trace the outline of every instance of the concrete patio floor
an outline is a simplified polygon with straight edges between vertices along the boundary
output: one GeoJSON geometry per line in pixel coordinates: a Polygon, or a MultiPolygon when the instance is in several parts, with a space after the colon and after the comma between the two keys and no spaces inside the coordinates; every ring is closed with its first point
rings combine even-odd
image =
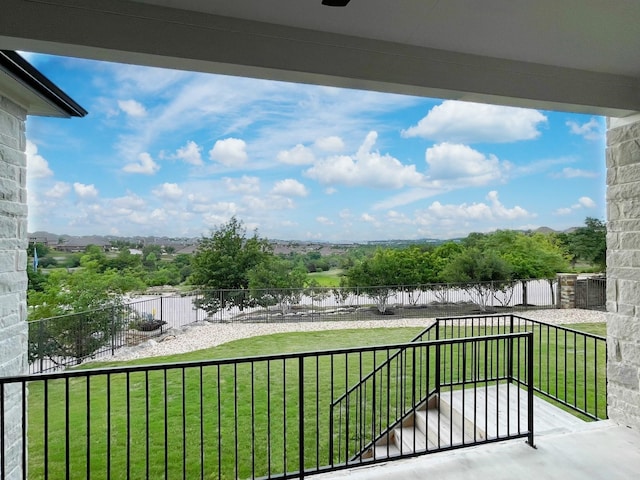
{"type": "Polygon", "coordinates": [[[356,468],[314,477],[350,480],[383,480],[390,479],[415,480],[434,479],[443,480],[454,479],[529,480],[556,479],[560,480],[589,479],[622,480],[640,478],[640,432],[608,421],[587,423],[571,432],[550,432],[535,437],[536,449],[532,448],[522,440],[514,440],[423,456],[410,459],[356,468]]]}

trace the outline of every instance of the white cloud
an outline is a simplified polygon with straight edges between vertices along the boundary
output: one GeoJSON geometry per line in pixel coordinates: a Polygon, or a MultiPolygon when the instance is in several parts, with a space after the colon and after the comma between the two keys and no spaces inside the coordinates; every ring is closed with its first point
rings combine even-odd
{"type": "Polygon", "coordinates": [[[284,150],[279,152],[277,156],[277,160],[282,163],[292,165],[306,165],[313,164],[315,160],[315,156],[311,150],[301,144],[299,144],[289,150],[284,150]]]}
{"type": "Polygon", "coordinates": [[[305,186],[300,182],[294,179],[286,179],[277,182],[272,190],[273,195],[288,196],[292,196],[303,197],[307,196],[309,192],[305,186]]]}
{"type": "Polygon", "coordinates": [[[563,216],[571,214],[574,210],[572,208],[568,207],[562,207],[564,208],[559,208],[556,210],[554,212],[555,215],[563,216]]]}
{"type": "Polygon", "coordinates": [[[93,184],[86,185],[78,182],[74,182],[73,187],[76,195],[82,198],[93,198],[97,197],[99,192],[93,184]]]}
{"type": "Polygon", "coordinates": [[[45,196],[52,198],[59,199],[67,195],[71,191],[71,186],[65,182],[59,181],[54,184],[52,188],[45,192],[45,196]]]}
{"type": "Polygon", "coordinates": [[[163,222],[167,221],[169,216],[167,212],[163,209],[157,208],[159,209],[154,209],[149,216],[150,220],[156,222],[163,222]]]}
{"type": "Polygon", "coordinates": [[[198,166],[203,164],[201,153],[202,148],[193,141],[188,141],[186,145],[180,148],[176,151],[175,158],[183,161],[188,164],[198,166]]]}
{"type": "Polygon", "coordinates": [[[138,155],[138,162],[133,162],[128,164],[123,167],[123,171],[129,173],[152,175],[156,173],[160,168],[160,167],[152,158],[147,152],[143,152],[138,155]]]}
{"type": "Polygon", "coordinates": [[[225,177],[223,180],[226,188],[229,192],[236,193],[242,193],[246,194],[253,193],[258,193],[260,190],[260,179],[257,177],[247,176],[245,175],[239,178],[233,178],[225,177]]]}
{"type": "Polygon", "coordinates": [[[381,210],[392,209],[401,206],[413,203],[417,201],[437,195],[451,189],[451,188],[440,186],[439,187],[431,186],[427,188],[413,188],[390,197],[379,200],[373,206],[373,210],[381,210]]]}
{"type": "Polygon", "coordinates": [[[316,180],[323,184],[340,184],[352,186],[364,186],[374,188],[391,188],[396,189],[408,186],[414,186],[420,184],[423,180],[423,175],[417,172],[414,165],[405,165],[397,159],[387,154],[382,156],[378,151],[371,151],[377,139],[377,133],[372,131],[367,135],[365,140],[354,156],[333,156],[318,162],[304,173],[308,177],[316,180]]]}
{"type": "Polygon", "coordinates": [[[376,223],[376,218],[371,215],[367,213],[363,213],[361,216],[361,219],[366,222],[369,223],[376,223]]]}
{"type": "Polygon", "coordinates": [[[211,159],[228,166],[239,166],[243,164],[247,161],[248,157],[246,150],[246,142],[243,140],[235,138],[228,138],[224,140],[218,140],[210,151],[209,155],[211,159]]]}
{"type": "Polygon", "coordinates": [[[335,223],[328,218],[323,216],[318,216],[320,217],[316,217],[316,221],[321,224],[327,226],[335,225],[333,224],[335,223]]]}
{"type": "Polygon", "coordinates": [[[335,188],[333,187],[329,187],[324,190],[324,191],[326,195],[333,195],[337,193],[339,191],[335,188]]]}
{"type": "Polygon", "coordinates": [[[468,186],[479,186],[503,180],[510,168],[509,162],[500,162],[496,156],[492,155],[487,156],[465,145],[445,143],[440,143],[426,150],[426,161],[429,166],[428,176],[432,180],[437,180],[455,183],[455,187],[468,186]]]}
{"type": "Polygon", "coordinates": [[[431,223],[435,220],[458,221],[485,221],[506,220],[510,221],[535,216],[519,206],[511,208],[505,207],[499,200],[497,191],[491,191],[487,196],[488,203],[475,203],[469,204],[465,203],[457,205],[452,204],[444,205],[437,201],[432,203],[426,210],[419,212],[418,217],[420,223],[431,223]]]}
{"type": "Polygon", "coordinates": [[[27,173],[30,179],[45,178],[53,175],[53,171],[49,167],[47,160],[45,158],[38,154],[38,149],[37,145],[29,140],[26,140],[27,173]]]}
{"type": "Polygon", "coordinates": [[[129,100],[119,100],[118,103],[119,108],[128,115],[132,117],[144,117],[147,113],[145,107],[140,103],[135,100],[131,99],[129,100]]]}
{"type": "Polygon", "coordinates": [[[578,210],[585,209],[592,209],[597,207],[597,204],[589,197],[584,196],[579,198],[577,202],[569,207],[562,207],[555,210],[554,213],[555,215],[564,216],[568,215],[578,210]]]}
{"type": "Polygon", "coordinates": [[[315,144],[318,149],[329,152],[338,152],[342,151],[345,147],[344,141],[340,137],[336,136],[328,136],[316,140],[315,144]]]}
{"type": "Polygon", "coordinates": [[[387,221],[396,224],[411,224],[412,220],[404,214],[393,210],[391,210],[386,213],[385,217],[387,221]]]}
{"type": "Polygon", "coordinates": [[[353,214],[350,209],[344,209],[339,212],[339,217],[343,220],[349,220],[353,218],[353,214]]]}
{"type": "Polygon", "coordinates": [[[152,191],[155,196],[160,198],[164,200],[178,200],[182,198],[184,191],[175,183],[164,183],[152,191]]]}
{"type": "Polygon", "coordinates": [[[448,100],[435,107],[416,125],[402,131],[403,137],[421,137],[441,142],[470,143],[488,142],[493,143],[503,143],[534,139],[540,135],[538,128],[540,124],[546,123],[547,119],[540,111],[514,107],[509,107],[448,100]]]}
{"type": "Polygon", "coordinates": [[[129,193],[125,196],[112,199],[109,203],[116,209],[129,211],[142,209],[146,206],[146,202],[140,197],[134,193],[129,193]]]}
{"type": "Polygon", "coordinates": [[[564,178],[568,179],[573,178],[594,178],[598,176],[597,172],[590,171],[568,167],[565,167],[560,173],[556,173],[551,176],[554,178],[564,178]]]}
{"type": "Polygon", "coordinates": [[[288,210],[294,208],[294,203],[290,198],[279,195],[274,195],[263,197],[249,196],[249,195],[242,198],[243,207],[252,213],[261,212],[272,212],[276,210],[288,210]]]}
{"type": "Polygon", "coordinates": [[[596,203],[590,198],[585,196],[579,198],[578,203],[581,206],[585,208],[594,208],[596,207],[596,203]]]}
{"type": "Polygon", "coordinates": [[[604,133],[600,122],[596,118],[592,117],[588,122],[581,124],[571,120],[567,121],[566,124],[569,128],[571,134],[577,135],[581,136],[587,140],[598,140],[604,138],[604,133]]]}

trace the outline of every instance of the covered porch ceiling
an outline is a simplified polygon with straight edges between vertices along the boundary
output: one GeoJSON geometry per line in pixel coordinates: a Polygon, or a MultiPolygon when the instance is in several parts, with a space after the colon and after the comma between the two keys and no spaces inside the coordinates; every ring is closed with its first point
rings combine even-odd
{"type": "Polygon", "coordinates": [[[217,73],[465,100],[624,117],[640,110],[640,1],[626,0],[353,0],[345,7],[324,7],[320,0],[108,0],[3,0],[0,18],[0,48],[20,50],[217,73]]]}

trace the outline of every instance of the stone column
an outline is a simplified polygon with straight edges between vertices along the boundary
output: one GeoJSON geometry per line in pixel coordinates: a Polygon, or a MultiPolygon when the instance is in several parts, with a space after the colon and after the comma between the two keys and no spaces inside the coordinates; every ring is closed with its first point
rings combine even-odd
{"type": "Polygon", "coordinates": [[[607,308],[609,312],[607,328],[608,360],[607,364],[609,417],[618,422],[640,429],[640,217],[640,114],[630,118],[608,120],[606,163],[607,167],[607,231],[607,308]]]}
{"type": "MultiPolygon", "coordinates": [[[[27,232],[25,129],[26,111],[15,103],[0,95],[0,376],[9,376],[27,373],[27,348],[26,299],[27,279],[26,268],[27,260],[26,249],[28,241],[27,232]]],[[[22,394],[20,385],[7,385],[0,393],[3,397],[4,409],[0,412],[4,425],[4,451],[0,452],[0,461],[4,462],[7,479],[22,478],[22,394]]]]}
{"type": "Polygon", "coordinates": [[[577,274],[557,274],[558,281],[558,285],[557,308],[562,309],[571,309],[576,308],[576,296],[577,274]]]}

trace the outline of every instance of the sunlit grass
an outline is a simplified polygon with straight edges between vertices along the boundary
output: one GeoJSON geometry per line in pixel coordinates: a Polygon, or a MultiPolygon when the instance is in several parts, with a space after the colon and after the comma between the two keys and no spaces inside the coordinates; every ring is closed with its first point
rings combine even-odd
{"type": "MultiPolygon", "coordinates": [[[[46,391],[42,381],[29,384],[29,473],[34,478],[45,478],[45,440],[49,478],[63,478],[69,468],[70,478],[85,478],[89,469],[92,478],[132,478],[162,478],[167,471],[170,477],[210,478],[244,478],[298,470],[299,382],[300,365],[296,358],[248,363],[233,363],[160,371],[123,373],[50,382],[46,391]]],[[[277,334],[240,340],[214,347],[184,354],[90,365],[92,367],[127,366],[211,360],[400,343],[411,340],[423,328],[378,328],[277,334]]],[[[304,422],[307,433],[305,444],[306,468],[327,464],[329,457],[329,406],[334,399],[387,358],[389,352],[311,357],[304,362],[304,422]]],[[[573,395],[592,406],[597,393],[599,410],[606,406],[605,391],[594,392],[584,387],[583,365],[592,366],[593,356],[570,337],[553,337],[543,334],[534,340],[536,381],[560,398],[573,395]],[[555,356],[556,348],[575,352],[578,357],[555,356]]],[[[604,324],[578,324],[570,327],[602,335],[606,328],[604,324]]],[[[605,360],[603,352],[598,352],[598,376],[604,380],[605,360]]],[[[406,366],[417,365],[415,358],[407,360],[406,366]]],[[[388,405],[403,401],[401,397],[394,397],[388,405]]],[[[390,379],[385,378],[389,389],[393,388],[390,379]]]]}
{"type": "Polygon", "coordinates": [[[327,271],[310,273],[308,275],[309,280],[315,280],[319,286],[324,287],[336,287],[340,286],[340,280],[344,272],[342,269],[332,269],[327,271]]]}

